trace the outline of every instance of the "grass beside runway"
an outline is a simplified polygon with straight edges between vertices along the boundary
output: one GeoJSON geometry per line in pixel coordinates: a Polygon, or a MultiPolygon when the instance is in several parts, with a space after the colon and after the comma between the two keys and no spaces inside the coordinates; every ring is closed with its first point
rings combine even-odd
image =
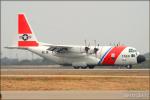
{"type": "Polygon", "coordinates": [[[33,69],[35,70],[14,70],[8,69],[10,70],[2,70],[1,81],[1,87],[2,91],[11,90],[149,90],[149,71],[147,70],[61,70],[55,69],[39,70],[33,69]]]}
{"type": "Polygon", "coordinates": [[[63,76],[65,77],[2,77],[1,84],[1,89],[4,90],[148,90],[149,88],[149,83],[148,85],[149,79],[150,78],[144,78],[138,77],[140,78],[135,78],[125,77],[127,78],[121,77],[67,77],[63,76]]]}

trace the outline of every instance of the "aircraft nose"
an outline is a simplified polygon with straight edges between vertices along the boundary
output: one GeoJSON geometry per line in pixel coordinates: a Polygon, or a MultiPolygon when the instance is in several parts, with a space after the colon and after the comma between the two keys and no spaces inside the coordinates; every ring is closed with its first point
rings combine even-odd
{"type": "Polygon", "coordinates": [[[138,55],[137,58],[137,63],[141,63],[145,61],[146,60],[145,56],[141,55],[138,55]]]}

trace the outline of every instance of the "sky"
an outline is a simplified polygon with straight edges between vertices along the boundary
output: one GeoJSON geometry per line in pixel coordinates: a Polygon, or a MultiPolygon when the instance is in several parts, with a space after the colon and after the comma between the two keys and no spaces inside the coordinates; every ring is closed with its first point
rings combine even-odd
{"type": "MultiPolygon", "coordinates": [[[[94,45],[94,39],[101,45],[107,45],[120,43],[125,45],[134,47],[142,54],[149,52],[149,1],[2,1],[1,4],[1,45],[2,57],[6,57],[24,59],[31,59],[31,53],[27,51],[19,50],[12,50],[4,49],[5,46],[10,46],[18,39],[17,32],[17,23],[18,25],[17,18],[18,13],[24,13],[26,16],[38,40],[41,42],[60,45],[60,44],[71,45],[84,45],[85,38],[92,45],[94,45]]],[[[35,58],[39,56],[34,56],[35,58]]]]}

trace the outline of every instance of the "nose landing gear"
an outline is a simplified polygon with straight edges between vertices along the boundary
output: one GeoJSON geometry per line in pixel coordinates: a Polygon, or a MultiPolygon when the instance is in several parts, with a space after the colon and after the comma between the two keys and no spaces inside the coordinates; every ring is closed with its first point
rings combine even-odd
{"type": "Polygon", "coordinates": [[[90,68],[88,69],[94,69],[94,67],[96,66],[92,65],[87,66],[90,68]]]}
{"type": "Polygon", "coordinates": [[[125,67],[128,69],[132,69],[132,65],[126,65],[125,67]]]}

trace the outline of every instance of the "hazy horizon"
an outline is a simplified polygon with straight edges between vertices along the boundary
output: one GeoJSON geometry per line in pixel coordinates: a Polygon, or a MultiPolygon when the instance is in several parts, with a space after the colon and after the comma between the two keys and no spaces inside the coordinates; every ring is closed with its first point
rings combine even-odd
{"type": "MultiPolygon", "coordinates": [[[[141,54],[149,52],[149,1],[2,1],[1,4],[1,39],[2,57],[6,56],[7,57],[14,58],[18,57],[20,59],[31,59],[31,53],[26,51],[20,50],[8,50],[3,48],[3,47],[12,45],[13,41],[18,39],[17,32],[17,13],[24,13],[28,20],[32,29],[40,42],[50,43],[53,44],[84,45],[84,40],[90,41],[91,45],[94,45],[94,39],[101,45],[117,44],[119,42],[128,46],[135,47],[141,54]],[[17,56],[16,55],[17,52],[17,56]]],[[[33,56],[36,57],[38,56],[33,56]]]]}

